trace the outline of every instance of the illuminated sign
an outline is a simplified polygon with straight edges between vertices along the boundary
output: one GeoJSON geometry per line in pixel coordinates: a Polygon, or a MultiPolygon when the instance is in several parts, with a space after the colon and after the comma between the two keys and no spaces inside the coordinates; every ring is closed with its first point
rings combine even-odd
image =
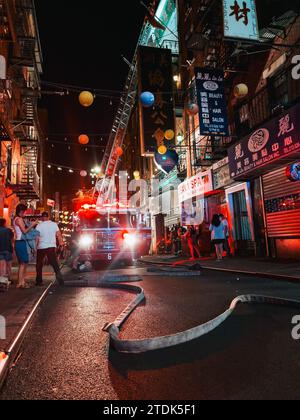
{"type": "MultiPolygon", "coordinates": [[[[143,92],[150,92],[154,94],[155,98],[155,103],[153,107],[146,108],[140,103],[141,148],[141,152],[143,156],[148,155],[153,155],[160,146],[164,145],[165,141],[165,131],[170,130],[175,131],[175,114],[174,109],[173,86],[172,54],[170,50],[164,49],[145,47],[139,47],[139,56],[138,60],[139,66],[139,95],[143,92]]],[[[175,145],[175,138],[171,141],[167,141],[167,146],[171,147],[175,145]]]]}
{"type": "Polygon", "coordinates": [[[208,169],[208,171],[199,173],[195,176],[189,179],[182,183],[178,187],[178,192],[179,204],[184,202],[192,199],[196,197],[204,197],[205,194],[210,192],[213,190],[213,186],[212,171],[208,169]]]}
{"type": "Polygon", "coordinates": [[[157,10],[155,14],[155,19],[167,29],[164,30],[153,27],[150,25],[146,26],[140,41],[140,45],[170,48],[173,53],[178,53],[178,20],[177,11],[176,0],[161,0],[158,6],[157,10]]]}
{"type": "Polygon", "coordinates": [[[277,162],[287,158],[291,159],[300,157],[300,123],[299,118],[300,104],[297,104],[281,116],[270,121],[250,135],[246,137],[239,143],[229,148],[228,153],[229,157],[230,173],[232,178],[244,180],[270,171],[270,166],[277,162]]]}
{"type": "Polygon", "coordinates": [[[287,177],[290,181],[295,182],[300,181],[300,162],[297,163],[292,165],[291,165],[286,169],[286,173],[287,177]]]}
{"type": "Polygon", "coordinates": [[[255,0],[223,0],[224,24],[224,33],[225,37],[252,40],[256,41],[260,39],[259,32],[257,14],[256,5],[255,0]]]}
{"type": "Polygon", "coordinates": [[[195,70],[198,101],[200,113],[200,131],[201,135],[211,135],[228,136],[229,134],[227,108],[227,104],[225,95],[224,80],[224,72],[220,70],[200,68],[196,68],[195,70]]]}

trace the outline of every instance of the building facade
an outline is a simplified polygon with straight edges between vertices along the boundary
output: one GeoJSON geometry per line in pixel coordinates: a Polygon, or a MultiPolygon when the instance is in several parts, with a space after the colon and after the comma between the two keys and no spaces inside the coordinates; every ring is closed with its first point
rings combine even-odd
{"type": "Polygon", "coordinates": [[[4,216],[9,220],[14,213],[16,205],[20,202],[24,202],[34,211],[37,207],[38,203],[42,196],[43,163],[42,152],[43,133],[40,127],[38,113],[38,100],[41,94],[40,77],[42,70],[42,56],[35,10],[34,0],[0,0],[0,64],[1,68],[0,75],[0,122],[1,158],[0,216],[4,216]]]}

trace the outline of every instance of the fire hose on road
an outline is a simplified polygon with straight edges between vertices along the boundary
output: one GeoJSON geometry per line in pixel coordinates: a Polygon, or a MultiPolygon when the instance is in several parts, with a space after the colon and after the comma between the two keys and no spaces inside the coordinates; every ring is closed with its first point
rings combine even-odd
{"type": "Polygon", "coordinates": [[[272,305],[295,308],[300,308],[300,301],[257,295],[241,295],[233,300],[229,308],[222,314],[204,324],[200,325],[188,330],[176,334],[141,340],[121,340],[120,335],[121,329],[130,316],[145,299],[145,292],[141,287],[122,284],[112,284],[108,279],[98,283],[98,287],[108,288],[112,288],[126,291],[132,293],[136,293],[136,296],[128,306],[113,323],[106,325],[103,329],[110,335],[110,341],[112,346],[117,352],[133,354],[145,353],[151,351],[164,349],[173,347],[190,342],[210,333],[216,329],[228,319],[232,315],[239,304],[261,304],[272,305]]]}

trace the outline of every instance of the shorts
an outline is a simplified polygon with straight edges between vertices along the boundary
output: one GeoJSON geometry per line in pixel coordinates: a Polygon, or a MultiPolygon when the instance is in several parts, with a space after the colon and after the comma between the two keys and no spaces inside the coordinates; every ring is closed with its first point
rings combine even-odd
{"type": "Polygon", "coordinates": [[[213,240],[212,243],[213,245],[217,245],[224,244],[225,243],[225,239],[221,239],[217,240],[213,240]]]}
{"type": "Polygon", "coordinates": [[[13,259],[13,253],[8,251],[2,251],[4,252],[0,252],[0,261],[2,261],[11,262],[13,259]]]}
{"type": "Polygon", "coordinates": [[[26,241],[24,241],[20,240],[22,241],[16,241],[15,244],[15,251],[19,264],[29,264],[29,258],[27,246],[26,241]]]}

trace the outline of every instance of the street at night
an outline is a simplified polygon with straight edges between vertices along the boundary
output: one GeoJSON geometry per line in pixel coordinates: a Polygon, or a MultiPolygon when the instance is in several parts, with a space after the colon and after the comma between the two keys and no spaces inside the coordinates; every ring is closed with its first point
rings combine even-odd
{"type": "MultiPolygon", "coordinates": [[[[253,399],[299,398],[298,380],[300,372],[298,345],[291,337],[291,320],[295,313],[294,309],[242,305],[231,318],[211,335],[173,349],[158,351],[144,355],[121,355],[110,349],[107,334],[101,330],[107,322],[111,322],[128,303],[132,297],[124,292],[89,288],[66,287],[63,291],[55,287],[39,311],[36,319],[25,341],[21,355],[1,395],[1,399],[51,399],[142,400],[253,399]]],[[[257,278],[241,277],[238,282],[237,276],[206,272],[199,278],[173,278],[150,275],[145,268],[130,268],[117,273],[141,275],[147,300],[132,316],[126,324],[122,333],[123,339],[140,339],[176,333],[206,322],[223,312],[235,296],[247,293],[300,299],[300,286],[257,278]]],[[[99,271],[92,276],[102,276],[99,271]]]]}
{"type": "Polygon", "coordinates": [[[131,418],[154,415],[195,417],[202,413],[201,402],[208,400],[300,400],[300,283],[300,5],[292,0],[153,0],[122,2],[100,2],[71,3],[57,0],[0,0],[0,403],[12,401],[91,401],[91,416],[110,415],[131,418]]]}

